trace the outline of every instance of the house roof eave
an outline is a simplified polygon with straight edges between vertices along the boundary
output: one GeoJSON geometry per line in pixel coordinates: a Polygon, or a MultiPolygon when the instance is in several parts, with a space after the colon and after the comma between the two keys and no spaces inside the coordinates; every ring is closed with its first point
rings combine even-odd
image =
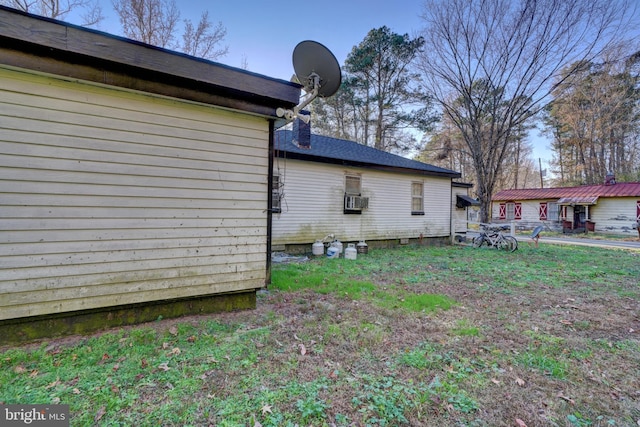
{"type": "Polygon", "coordinates": [[[231,108],[276,118],[276,108],[291,108],[297,104],[301,89],[299,85],[149,45],[87,28],[29,14],[0,5],[0,65],[25,69],[103,84],[148,92],[231,108]]]}
{"type": "Polygon", "coordinates": [[[358,167],[382,171],[389,172],[437,177],[444,177],[453,179],[460,178],[461,174],[457,172],[436,171],[432,171],[420,169],[397,167],[368,162],[361,162],[344,159],[326,157],[315,155],[310,155],[296,152],[279,150],[277,153],[278,157],[307,161],[318,163],[358,167]]]}

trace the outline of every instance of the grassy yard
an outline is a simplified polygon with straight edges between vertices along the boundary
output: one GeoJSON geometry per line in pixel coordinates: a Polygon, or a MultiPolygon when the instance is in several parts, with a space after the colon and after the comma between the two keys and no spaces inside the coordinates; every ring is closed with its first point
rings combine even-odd
{"type": "Polygon", "coordinates": [[[272,286],[259,295],[257,310],[169,320],[87,336],[69,338],[0,350],[0,403],[69,403],[73,426],[432,426],[640,426],[640,253],[543,244],[537,249],[523,245],[514,254],[467,247],[407,247],[373,250],[354,261],[322,258],[306,262],[274,265],[272,286]]]}

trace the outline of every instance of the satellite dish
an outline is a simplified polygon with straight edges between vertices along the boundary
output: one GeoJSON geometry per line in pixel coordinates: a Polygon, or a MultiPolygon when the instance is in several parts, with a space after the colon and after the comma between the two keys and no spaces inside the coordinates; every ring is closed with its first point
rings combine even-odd
{"type": "Polygon", "coordinates": [[[308,123],[311,117],[307,115],[298,115],[299,111],[305,107],[318,96],[323,97],[329,97],[336,93],[340,86],[341,82],[341,72],[339,64],[334,55],[324,46],[317,42],[308,40],[299,43],[294,49],[292,57],[293,66],[295,71],[294,79],[301,84],[307,93],[306,99],[291,110],[286,110],[282,108],[278,108],[276,112],[279,117],[284,117],[288,120],[292,120],[297,117],[308,123]]]}
{"type": "Polygon", "coordinates": [[[304,87],[306,92],[312,92],[315,87],[317,78],[318,96],[325,97],[332,96],[339,89],[341,82],[341,72],[339,64],[334,55],[323,45],[314,41],[307,40],[299,43],[294,49],[292,57],[293,66],[298,80],[304,87]]]}

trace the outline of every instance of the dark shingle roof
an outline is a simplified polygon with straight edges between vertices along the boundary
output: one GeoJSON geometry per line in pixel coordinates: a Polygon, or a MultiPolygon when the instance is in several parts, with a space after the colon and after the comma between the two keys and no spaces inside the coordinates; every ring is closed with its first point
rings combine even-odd
{"type": "Polygon", "coordinates": [[[290,130],[280,130],[275,133],[274,143],[278,156],[318,162],[364,167],[381,170],[429,175],[442,176],[457,178],[461,176],[459,172],[412,160],[351,141],[335,138],[312,134],[310,148],[302,148],[292,142],[294,133],[290,130]]]}
{"type": "Polygon", "coordinates": [[[542,200],[549,199],[572,198],[614,197],[640,197],[640,182],[630,182],[626,183],[618,183],[611,185],[589,185],[574,187],[561,187],[537,189],[521,189],[501,190],[492,197],[493,201],[535,200],[536,199],[542,200]]]}

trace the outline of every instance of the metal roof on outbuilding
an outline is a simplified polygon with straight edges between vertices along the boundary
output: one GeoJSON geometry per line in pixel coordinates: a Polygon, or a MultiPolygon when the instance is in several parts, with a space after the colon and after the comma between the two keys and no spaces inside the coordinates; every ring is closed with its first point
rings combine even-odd
{"type": "Polygon", "coordinates": [[[602,184],[598,185],[591,185],[572,187],[562,187],[531,189],[513,189],[500,191],[492,197],[492,201],[544,200],[564,199],[569,200],[582,200],[581,204],[585,204],[584,201],[588,201],[594,199],[590,204],[595,203],[599,197],[640,197],[640,182],[628,182],[606,185],[602,184]]]}

